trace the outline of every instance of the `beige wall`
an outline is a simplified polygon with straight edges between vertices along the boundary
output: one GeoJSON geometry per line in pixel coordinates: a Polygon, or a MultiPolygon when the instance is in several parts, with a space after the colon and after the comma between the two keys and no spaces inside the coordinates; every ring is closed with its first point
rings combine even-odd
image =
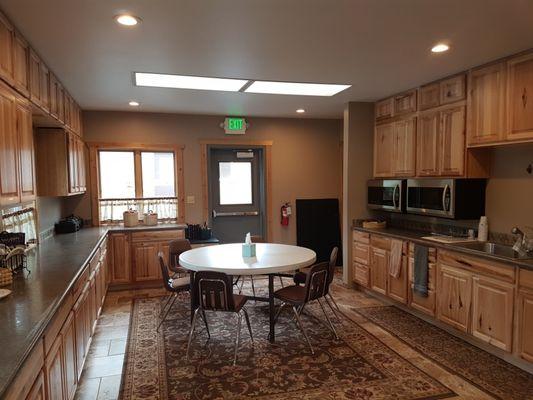
{"type": "Polygon", "coordinates": [[[494,149],[491,170],[491,177],[488,182],[487,191],[486,211],[489,221],[489,230],[497,232],[510,233],[511,228],[516,225],[533,227],[533,175],[526,172],[527,165],[533,162],[533,144],[501,147],[494,149]]]}
{"type": "MultiPolygon", "coordinates": [[[[351,102],[346,105],[344,112],[343,141],[343,258],[343,265],[350,266],[351,254],[351,228],[353,219],[368,216],[366,205],[366,183],[372,176],[374,117],[374,103],[361,103],[351,102]]],[[[345,282],[351,281],[351,268],[344,268],[344,277],[345,282]]]]}
{"type": "MultiPolygon", "coordinates": [[[[341,176],[341,153],[340,144],[342,129],[342,120],[249,118],[250,127],[243,139],[250,140],[272,140],[272,190],[273,212],[273,240],[279,242],[296,243],[296,225],[294,217],[287,229],[280,226],[278,214],[280,206],[287,201],[294,203],[297,198],[340,198],[341,176]]],[[[200,139],[219,138],[228,138],[219,126],[224,118],[220,116],[214,116],[118,112],[108,112],[90,111],[83,114],[84,136],[85,141],[153,143],[164,143],[181,144],[185,146],[184,154],[185,196],[195,196],[196,204],[186,204],[186,221],[192,223],[202,223],[202,193],[201,182],[200,139]]],[[[64,213],[74,212],[86,218],[90,217],[90,197],[86,195],[65,200],[64,213]]]]}

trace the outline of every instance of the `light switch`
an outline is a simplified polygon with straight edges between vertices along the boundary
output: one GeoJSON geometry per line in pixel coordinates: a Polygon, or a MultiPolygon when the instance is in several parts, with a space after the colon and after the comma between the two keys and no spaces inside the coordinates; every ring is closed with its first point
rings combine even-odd
{"type": "Polygon", "coordinates": [[[195,204],[195,197],[193,196],[187,196],[186,199],[186,203],[189,204],[195,204]]]}

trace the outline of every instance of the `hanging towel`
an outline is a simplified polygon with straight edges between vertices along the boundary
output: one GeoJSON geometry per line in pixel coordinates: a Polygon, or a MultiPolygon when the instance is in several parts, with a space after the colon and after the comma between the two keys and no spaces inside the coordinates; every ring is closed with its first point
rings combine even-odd
{"type": "Polygon", "coordinates": [[[429,250],[428,247],[416,244],[414,246],[414,291],[418,294],[427,298],[428,294],[428,254],[429,250]]]}
{"type": "Polygon", "coordinates": [[[392,277],[397,278],[400,276],[402,264],[403,241],[399,240],[394,240],[394,238],[391,242],[391,250],[389,262],[389,273],[392,277]]]}

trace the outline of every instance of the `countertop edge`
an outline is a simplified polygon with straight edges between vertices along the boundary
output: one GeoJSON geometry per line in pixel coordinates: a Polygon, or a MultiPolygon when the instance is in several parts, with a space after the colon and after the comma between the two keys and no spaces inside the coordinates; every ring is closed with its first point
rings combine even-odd
{"type": "MultiPolygon", "coordinates": [[[[397,232],[390,232],[387,227],[383,229],[365,228],[358,226],[352,226],[352,230],[373,234],[391,237],[395,238],[419,243],[424,245],[462,253],[463,254],[474,257],[491,260],[529,270],[533,270],[533,259],[523,260],[512,259],[480,252],[452,244],[441,243],[439,242],[422,239],[422,237],[417,237],[417,235],[422,235],[427,236],[429,232],[421,232],[409,230],[404,230],[405,234],[397,232]]],[[[403,231],[400,229],[394,229],[397,231],[403,231]]]]}

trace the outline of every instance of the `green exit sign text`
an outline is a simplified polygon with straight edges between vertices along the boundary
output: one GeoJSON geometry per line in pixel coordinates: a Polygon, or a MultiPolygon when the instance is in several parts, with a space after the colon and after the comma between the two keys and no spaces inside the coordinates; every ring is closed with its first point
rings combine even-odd
{"type": "Polygon", "coordinates": [[[226,134],[244,134],[246,130],[247,126],[247,124],[244,118],[238,117],[227,117],[224,122],[223,126],[226,134]]]}

